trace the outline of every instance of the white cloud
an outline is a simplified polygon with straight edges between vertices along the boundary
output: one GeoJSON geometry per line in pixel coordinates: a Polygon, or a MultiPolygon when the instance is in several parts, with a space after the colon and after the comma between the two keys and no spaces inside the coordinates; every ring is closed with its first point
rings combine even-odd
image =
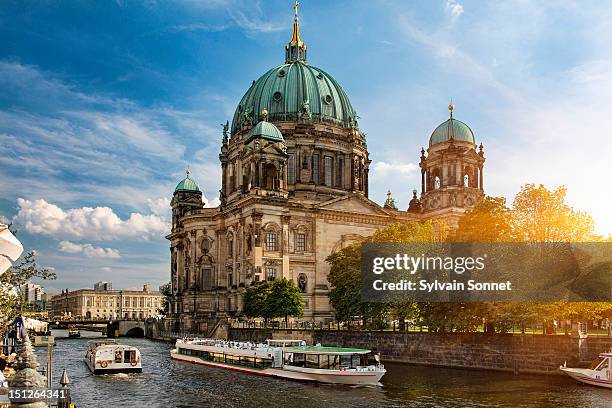
{"type": "MultiPolygon", "coordinates": [[[[244,30],[249,33],[268,33],[286,30],[289,25],[286,21],[279,23],[274,23],[269,21],[265,21],[261,19],[256,19],[248,17],[246,13],[238,9],[228,9],[229,14],[234,23],[244,30]]],[[[249,9],[248,15],[252,16],[253,14],[249,9]]]]}
{"type": "Polygon", "coordinates": [[[447,0],[445,8],[446,12],[450,14],[451,18],[455,19],[459,17],[464,11],[463,5],[462,5],[458,2],[455,0],[447,0]]]}
{"type": "Polygon", "coordinates": [[[418,169],[418,165],[411,163],[390,163],[383,161],[378,161],[373,164],[372,170],[377,177],[396,176],[405,176],[414,174],[418,169]]]}
{"type": "Polygon", "coordinates": [[[147,199],[148,206],[152,213],[161,217],[167,220],[171,209],[170,204],[170,199],[166,197],[162,197],[154,200],[150,199],[147,199]]]}
{"type": "Polygon", "coordinates": [[[118,250],[109,248],[96,247],[89,243],[83,244],[74,243],[69,241],[61,241],[59,244],[59,250],[63,252],[74,254],[82,254],[89,258],[120,258],[120,254],[118,250]]]}
{"type": "Polygon", "coordinates": [[[108,267],[102,267],[100,269],[104,272],[108,272],[106,273],[112,272],[112,268],[108,267]]]}
{"type": "Polygon", "coordinates": [[[16,223],[24,227],[28,233],[49,235],[59,238],[91,239],[100,241],[127,238],[133,238],[146,239],[163,236],[168,230],[169,226],[163,218],[154,214],[145,215],[138,213],[131,213],[129,218],[125,220],[120,219],[110,207],[84,207],[66,210],[40,199],[32,201],[20,198],[17,201],[19,209],[14,219],[16,223]]]}

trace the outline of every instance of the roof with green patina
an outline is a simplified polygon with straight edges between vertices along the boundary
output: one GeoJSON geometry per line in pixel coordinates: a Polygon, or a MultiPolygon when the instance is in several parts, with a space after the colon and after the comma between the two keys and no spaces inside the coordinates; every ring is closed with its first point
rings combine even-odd
{"type": "Polygon", "coordinates": [[[350,127],[356,123],[356,114],[346,94],[334,78],[321,69],[307,64],[301,60],[280,65],[271,69],[253,83],[242,98],[234,114],[231,131],[232,135],[241,129],[243,125],[256,124],[261,118],[261,111],[268,110],[268,121],[295,121],[308,117],[317,122],[327,122],[346,127],[350,127]]]}
{"type": "Polygon", "coordinates": [[[466,141],[475,144],[474,134],[468,125],[463,122],[451,117],[451,118],[439,125],[433,132],[430,138],[429,146],[439,143],[443,143],[452,139],[458,141],[466,141]]]}
{"type": "Polygon", "coordinates": [[[254,127],[250,130],[243,144],[249,143],[252,139],[259,138],[275,142],[284,142],[283,136],[279,129],[273,124],[269,122],[265,121],[261,121],[254,127]]]}
{"type": "Polygon", "coordinates": [[[189,191],[198,192],[200,191],[198,186],[188,175],[187,177],[177,184],[176,189],[175,187],[175,192],[180,191],[189,191]]]}

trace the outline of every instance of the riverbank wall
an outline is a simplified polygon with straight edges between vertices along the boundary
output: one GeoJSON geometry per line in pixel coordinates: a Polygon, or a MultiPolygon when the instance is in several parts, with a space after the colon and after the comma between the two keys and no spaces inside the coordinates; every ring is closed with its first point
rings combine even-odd
{"type": "Polygon", "coordinates": [[[558,367],[566,362],[568,366],[586,366],[601,353],[612,348],[612,338],[602,337],[589,337],[581,339],[563,335],[532,335],[465,333],[414,333],[362,331],[260,329],[232,328],[229,332],[229,340],[260,342],[273,338],[280,339],[303,339],[312,344],[328,345],[371,349],[375,352],[380,352],[383,361],[445,367],[507,371],[519,373],[561,374],[558,367]]]}

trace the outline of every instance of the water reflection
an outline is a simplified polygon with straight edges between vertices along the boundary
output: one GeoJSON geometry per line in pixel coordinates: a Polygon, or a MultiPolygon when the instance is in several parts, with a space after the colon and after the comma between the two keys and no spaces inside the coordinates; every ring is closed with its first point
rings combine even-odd
{"type": "MultiPolygon", "coordinates": [[[[54,352],[54,384],[58,383],[63,367],[67,367],[71,383],[72,394],[78,407],[126,406],[135,407],[298,407],[436,407],[490,407],[494,406],[549,407],[567,406],[580,407],[610,407],[612,403],[612,391],[579,385],[570,379],[556,376],[517,376],[507,373],[461,370],[387,364],[388,372],[383,379],[384,388],[351,388],[338,386],[307,384],[246,374],[174,361],[169,358],[170,344],[143,339],[120,339],[125,343],[140,348],[143,358],[143,373],[93,376],[83,361],[87,341],[100,334],[83,331],[80,339],[58,338],[54,352]]],[[[46,362],[46,348],[38,348],[39,362],[46,362]]]]}

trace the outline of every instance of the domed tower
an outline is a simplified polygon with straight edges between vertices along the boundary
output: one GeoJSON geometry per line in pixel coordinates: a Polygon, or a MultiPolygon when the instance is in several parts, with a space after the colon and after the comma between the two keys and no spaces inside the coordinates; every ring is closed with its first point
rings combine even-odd
{"type": "Polygon", "coordinates": [[[450,118],[438,126],[433,132],[430,138],[426,157],[424,148],[421,152],[420,166],[422,176],[421,191],[421,201],[423,212],[432,217],[448,218],[449,224],[454,224],[465,209],[471,208],[477,201],[484,196],[483,177],[484,153],[482,143],[477,153],[474,134],[468,125],[454,118],[453,114],[454,104],[449,104],[450,118]]]}
{"type": "Polygon", "coordinates": [[[271,69],[253,83],[241,99],[236,109],[231,125],[229,140],[222,147],[220,156],[223,176],[221,194],[222,206],[238,200],[245,194],[256,194],[253,190],[243,186],[256,184],[250,162],[245,164],[243,151],[254,127],[259,126],[264,118],[262,112],[266,113],[266,124],[275,126],[283,136],[286,149],[286,190],[289,197],[295,196],[305,201],[321,201],[355,192],[367,195],[369,159],[364,134],[359,130],[357,122],[358,117],[346,94],[334,78],[323,70],[308,64],[306,57],[306,46],[301,37],[296,3],[292,37],[285,49],[285,63],[271,69]]]}
{"type": "Polygon", "coordinates": [[[177,184],[171,201],[172,215],[172,231],[174,232],[177,227],[179,227],[178,222],[179,219],[186,215],[191,211],[203,208],[202,193],[195,181],[190,178],[190,171],[186,169],[186,177],[177,184]]]}
{"type": "Polygon", "coordinates": [[[247,193],[254,189],[256,194],[280,197],[287,197],[287,157],[285,141],[281,132],[275,125],[264,120],[268,113],[264,112],[264,119],[249,131],[244,141],[244,147],[240,157],[242,165],[242,187],[243,193],[247,193]]]}

